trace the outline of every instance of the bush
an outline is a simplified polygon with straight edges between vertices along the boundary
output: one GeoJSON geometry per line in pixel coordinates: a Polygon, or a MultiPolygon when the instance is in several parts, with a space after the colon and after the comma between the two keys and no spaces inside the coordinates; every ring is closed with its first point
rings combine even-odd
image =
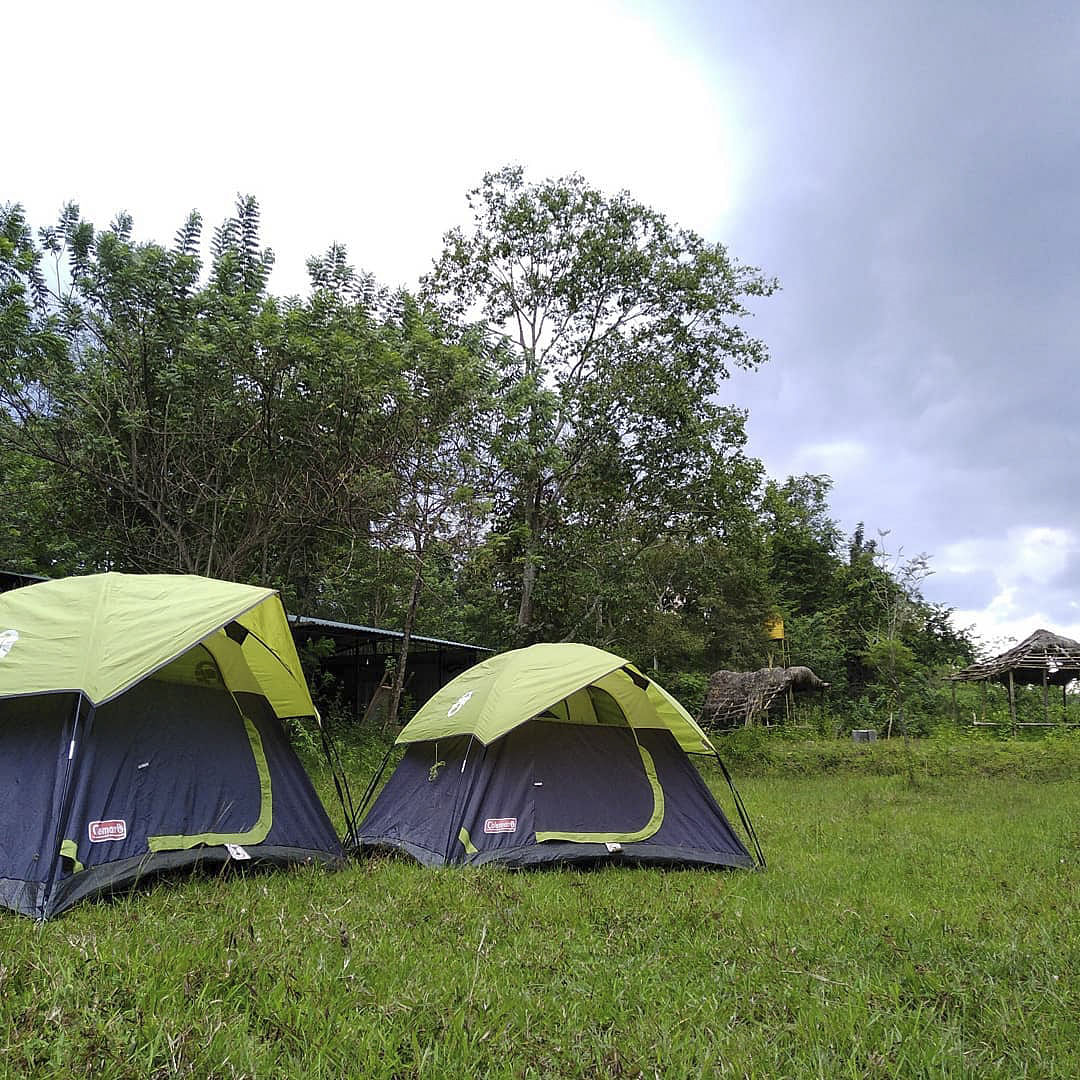
{"type": "Polygon", "coordinates": [[[930,777],[994,777],[1041,781],[1060,781],[1080,779],[1080,732],[1056,732],[1007,739],[978,730],[940,731],[925,738],[879,740],[872,743],[855,743],[847,739],[798,739],[774,736],[774,731],[751,727],[714,735],[714,742],[723,758],[738,774],[772,776],[843,775],[920,775],[930,777]]]}

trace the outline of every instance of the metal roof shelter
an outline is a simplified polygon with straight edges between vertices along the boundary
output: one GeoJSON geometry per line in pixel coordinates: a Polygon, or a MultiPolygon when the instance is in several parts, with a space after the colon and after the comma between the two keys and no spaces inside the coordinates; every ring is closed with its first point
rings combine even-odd
{"type": "MultiPolygon", "coordinates": [[[[319,660],[322,668],[334,677],[355,718],[362,716],[379,694],[380,687],[384,686],[387,660],[399,651],[403,632],[301,615],[289,615],[289,623],[298,648],[326,638],[333,642],[333,652],[319,660]]],[[[458,674],[484,659],[495,650],[484,646],[415,634],[410,637],[410,653],[407,661],[406,690],[418,703],[425,700],[458,674]]],[[[47,580],[42,576],[0,570],[0,592],[47,580]]]]}
{"type": "Polygon", "coordinates": [[[43,576],[0,570],[0,593],[24,586],[48,580],[43,576]]]}
{"type": "MultiPolygon", "coordinates": [[[[978,682],[983,684],[983,712],[985,716],[985,687],[991,681],[999,683],[1007,689],[1012,727],[1028,727],[1057,726],[1050,720],[1049,701],[1049,686],[1062,687],[1062,724],[1067,722],[1066,685],[1080,677],[1080,643],[1044,629],[1039,629],[1014,647],[993,658],[978,662],[946,677],[953,685],[954,712],[957,716],[955,684],[959,682],[978,682]],[[1016,708],[1016,690],[1017,686],[1042,686],[1044,721],[1040,723],[1018,723],[1016,708]]],[[[975,722],[986,724],[985,720],[975,722]]]]}
{"type": "MultiPolygon", "coordinates": [[[[356,719],[377,702],[382,687],[386,686],[386,661],[397,653],[404,636],[403,632],[294,614],[290,621],[298,646],[326,639],[333,641],[334,651],[320,660],[321,666],[335,678],[356,719]]],[[[450,680],[490,655],[494,650],[484,646],[414,634],[410,638],[405,689],[417,703],[425,701],[450,680]]]]}

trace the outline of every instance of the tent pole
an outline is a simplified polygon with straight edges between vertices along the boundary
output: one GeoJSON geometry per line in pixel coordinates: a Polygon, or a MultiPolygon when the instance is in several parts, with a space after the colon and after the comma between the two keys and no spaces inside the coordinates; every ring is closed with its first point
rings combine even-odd
{"type": "MultiPolygon", "coordinates": [[[[42,899],[41,917],[46,918],[48,911],[48,906],[51,901],[60,862],[60,846],[66,831],[71,810],[72,788],[75,766],[74,759],[77,748],[81,754],[81,735],[79,723],[84,701],[84,695],[80,689],[77,695],[62,785],[52,849],[45,854],[52,860],[42,899]]],[[[89,711],[93,714],[92,704],[89,711]]],[[[86,728],[86,720],[82,726],[86,728]]]]}
{"type": "Polygon", "coordinates": [[[327,760],[343,812],[345,822],[346,834],[351,841],[358,823],[358,816],[353,804],[349,782],[338,749],[330,733],[329,728],[321,716],[316,716],[317,722],[320,732],[325,756],[327,760]]]}
{"type": "Polygon", "coordinates": [[[349,838],[351,843],[355,845],[356,832],[361,818],[385,769],[390,756],[397,743],[391,743],[384,755],[379,766],[371,780],[349,826],[349,838]]]}
{"type": "Polygon", "coordinates": [[[714,749],[714,754],[724,777],[727,782],[732,793],[736,808],[744,827],[756,850],[760,869],[766,869],[767,865],[755,830],[740,796],[735,786],[732,778],[718,751],[714,749]]]}

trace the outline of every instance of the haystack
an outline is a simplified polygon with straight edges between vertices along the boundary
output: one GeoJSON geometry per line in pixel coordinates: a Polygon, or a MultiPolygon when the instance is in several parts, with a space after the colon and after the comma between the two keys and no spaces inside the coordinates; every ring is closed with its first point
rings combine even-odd
{"type": "Polygon", "coordinates": [[[764,668],[753,672],[717,671],[712,674],[701,716],[702,723],[718,727],[728,727],[751,724],[759,717],[763,719],[772,705],[790,691],[825,690],[830,686],[806,666],[764,668]]]}

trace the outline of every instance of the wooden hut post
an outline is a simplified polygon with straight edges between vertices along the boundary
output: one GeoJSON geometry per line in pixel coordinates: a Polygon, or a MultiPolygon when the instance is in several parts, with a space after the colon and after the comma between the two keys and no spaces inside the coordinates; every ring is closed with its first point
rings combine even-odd
{"type": "Polygon", "coordinates": [[[1043,687],[1044,720],[1048,727],[1050,724],[1049,715],[1048,692],[1048,670],[1044,667],[1042,673],[1043,687]]]}
{"type": "Polygon", "coordinates": [[[1017,725],[1017,721],[1015,697],[1015,689],[1014,674],[1011,668],[1008,673],[1008,691],[1010,715],[1013,733],[1015,734],[1017,725]]]}
{"type": "Polygon", "coordinates": [[[1067,708],[1066,685],[1064,682],[1062,685],[1062,726],[1064,727],[1067,723],[1067,708]]]}
{"type": "Polygon", "coordinates": [[[954,680],[951,683],[951,691],[954,719],[954,723],[959,727],[960,721],[957,700],[956,684],[954,680]]]}
{"type": "Polygon", "coordinates": [[[980,715],[980,720],[985,723],[986,719],[987,689],[987,684],[988,680],[984,678],[981,681],[981,692],[980,715]]]}

